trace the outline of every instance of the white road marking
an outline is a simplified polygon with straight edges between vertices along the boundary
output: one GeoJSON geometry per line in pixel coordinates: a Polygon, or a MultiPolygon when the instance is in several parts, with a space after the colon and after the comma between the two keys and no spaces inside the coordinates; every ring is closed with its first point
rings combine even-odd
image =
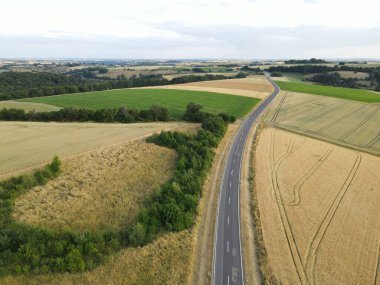
{"type": "Polygon", "coordinates": [[[230,182],[230,189],[232,187],[231,180],[230,182]]]}
{"type": "Polygon", "coordinates": [[[228,277],[227,282],[228,280],[227,284],[229,285],[230,283],[230,278],[228,274],[228,277]]]}
{"type": "Polygon", "coordinates": [[[228,217],[227,223],[229,226],[229,215],[228,217]]]}
{"type": "Polygon", "coordinates": [[[229,253],[229,241],[227,241],[227,253],[229,253]]]}
{"type": "Polygon", "coordinates": [[[232,168],[231,175],[232,177],[233,174],[233,170],[232,168]]]}
{"type": "Polygon", "coordinates": [[[230,198],[229,196],[228,203],[229,205],[230,203],[230,198]]]}

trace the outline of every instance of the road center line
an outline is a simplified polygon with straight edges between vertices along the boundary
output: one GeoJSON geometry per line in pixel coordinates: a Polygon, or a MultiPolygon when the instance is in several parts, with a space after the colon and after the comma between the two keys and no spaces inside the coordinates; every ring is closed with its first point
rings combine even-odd
{"type": "Polygon", "coordinates": [[[230,203],[230,198],[229,196],[228,203],[229,205],[230,203]]]}
{"type": "Polygon", "coordinates": [[[229,241],[227,241],[227,253],[229,253],[229,241]]]}
{"type": "Polygon", "coordinates": [[[228,274],[228,277],[227,282],[228,280],[227,284],[229,285],[230,283],[230,278],[228,274]]]}
{"type": "Polygon", "coordinates": [[[233,170],[232,168],[231,175],[232,177],[233,174],[233,170]]]}
{"type": "Polygon", "coordinates": [[[230,189],[232,186],[232,184],[230,180],[230,189]]]}
{"type": "Polygon", "coordinates": [[[227,223],[229,226],[229,215],[228,217],[227,223]]]}

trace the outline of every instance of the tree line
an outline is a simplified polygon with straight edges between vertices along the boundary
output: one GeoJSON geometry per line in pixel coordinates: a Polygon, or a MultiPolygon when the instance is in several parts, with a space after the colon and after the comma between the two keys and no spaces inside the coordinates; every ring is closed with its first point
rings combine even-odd
{"type": "Polygon", "coordinates": [[[103,109],[96,110],[73,107],[66,107],[57,111],[52,111],[38,112],[32,111],[26,112],[21,109],[17,109],[13,108],[9,109],[3,108],[5,109],[0,110],[0,120],[7,121],[34,121],[47,122],[51,121],[64,122],[84,122],[88,121],[99,122],[114,122],[127,123],[142,122],[165,121],[169,121],[170,115],[167,108],[159,106],[151,106],[148,110],[128,109],[124,108],[126,107],[103,109]]]}
{"type": "Polygon", "coordinates": [[[116,231],[92,232],[52,231],[40,227],[17,223],[12,218],[11,214],[15,199],[20,195],[28,191],[37,185],[42,185],[58,176],[61,170],[61,165],[57,156],[51,163],[41,170],[37,170],[32,174],[15,177],[0,183],[0,276],[12,274],[35,274],[55,272],[79,272],[92,269],[104,261],[109,255],[126,246],[142,246],[152,241],[161,234],[173,231],[178,231],[189,228],[193,225],[199,200],[202,194],[202,188],[215,155],[214,150],[218,145],[226,132],[228,124],[236,118],[225,114],[213,115],[202,112],[202,106],[194,104],[189,104],[185,116],[192,121],[202,121],[201,128],[194,134],[189,135],[177,132],[163,132],[149,138],[148,142],[174,149],[178,155],[175,174],[171,179],[160,186],[151,197],[147,198],[135,221],[127,228],[116,231]]]}
{"type": "Polygon", "coordinates": [[[221,75],[212,75],[208,74],[202,75],[191,75],[175,78],[168,80],[159,76],[144,76],[136,78],[113,80],[105,80],[100,78],[94,79],[84,79],[73,76],[69,76],[44,72],[40,73],[22,72],[4,72],[0,74],[0,100],[5,100],[56,95],[74,93],[108,90],[113,89],[129,88],[151,86],[155,86],[193,82],[202,81],[217,80],[235,78],[221,75]]]}

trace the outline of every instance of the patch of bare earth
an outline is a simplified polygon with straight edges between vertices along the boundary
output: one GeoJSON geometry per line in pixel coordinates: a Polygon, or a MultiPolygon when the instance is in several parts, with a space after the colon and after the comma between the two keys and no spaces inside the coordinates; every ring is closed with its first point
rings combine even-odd
{"type": "Polygon", "coordinates": [[[302,136],[271,128],[267,128],[261,131],[256,151],[255,162],[256,191],[263,239],[267,255],[267,267],[270,275],[267,279],[276,280],[282,284],[376,284],[379,280],[380,221],[378,218],[380,214],[380,179],[378,172],[380,165],[379,157],[348,149],[302,136]]]}

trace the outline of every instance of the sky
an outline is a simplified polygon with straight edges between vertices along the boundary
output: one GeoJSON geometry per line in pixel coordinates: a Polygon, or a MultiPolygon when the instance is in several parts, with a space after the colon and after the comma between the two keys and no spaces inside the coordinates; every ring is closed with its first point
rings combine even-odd
{"type": "Polygon", "coordinates": [[[380,59],[380,0],[197,0],[59,0],[0,0],[0,58],[106,58],[129,59],[173,59],[182,58],[221,59],[280,59],[317,57],[322,58],[365,58],[380,59]]]}

